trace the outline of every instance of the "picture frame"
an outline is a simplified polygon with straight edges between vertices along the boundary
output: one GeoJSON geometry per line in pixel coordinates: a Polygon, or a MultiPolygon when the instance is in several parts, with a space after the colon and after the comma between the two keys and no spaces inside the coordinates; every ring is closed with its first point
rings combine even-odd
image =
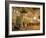
{"type": "MultiPolygon", "coordinates": [[[[42,2],[25,2],[25,1],[5,1],[5,35],[6,37],[39,36],[39,35],[45,35],[45,3],[42,3],[42,2]],[[15,9],[15,10],[17,9],[18,10],[19,9],[19,10],[23,10],[23,8],[28,12],[29,9],[31,11],[31,10],[35,10],[35,13],[38,12],[39,9],[39,15],[40,15],[39,21],[40,20],[39,23],[37,27],[38,29],[35,29],[36,27],[35,26],[33,27],[32,25],[31,31],[30,28],[29,29],[27,28],[27,31],[24,28],[26,27],[23,28],[23,29],[20,29],[20,30],[14,30],[13,28],[14,27],[12,22],[13,20],[10,19],[13,19],[14,16],[13,15],[14,15],[14,10],[13,9],[15,9]],[[36,11],[37,10],[37,11],[36,11]],[[34,27],[35,27],[35,28],[34,27]],[[24,29],[24,30],[23,30],[24,29]],[[33,30],[33,31],[32,31],[33,30]]],[[[25,12],[24,15],[22,14],[21,15],[23,15],[25,17],[24,15],[26,15],[27,13],[24,11],[25,12]],[[25,14],[26,13],[26,14],[25,14]]],[[[33,25],[34,25],[35,21],[33,20],[33,22],[34,22],[33,25]]],[[[18,14],[16,14],[16,10],[15,13],[17,16],[18,14]]],[[[32,16],[29,16],[32,17],[32,16]]],[[[36,18],[33,18],[36,19],[36,18]]],[[[18,11],[17,12],[18,13],[18,11]]],[[[19,22],[20,23],[20,21],[19,22]]],[[[36,23],[38,22],[38,21],[36,23]]],[[[17,29],[19,29],[17,28],[17,29]]],[[[32,11],[33,12],[33,11],[32,11]]],[[[32,15],[32,14],[31,14],[32,15]]],[[[36,14],[37,15],[37,14],[36,14]]],[[[35,15],[34,15],[35,16],[35,15]]],[[[16,16],[15,17],[16,17],[16,16]]],[[[15,21],[15,20],[14,20],[15,21]]],[[[18,23],[18,22],[17,22],[18,23]]],[[[22,22],[21,22],[22,23],[22,22]]],[[[16,24],[16,23],[15,24],[16,24]]],[[[18,27],[18,26],[17,26],[18,27]]],[[[30,26],[29,26],[30,27],[30,26]]],[[[16,27],[15,27],[16,28],[16,27]]]]}

